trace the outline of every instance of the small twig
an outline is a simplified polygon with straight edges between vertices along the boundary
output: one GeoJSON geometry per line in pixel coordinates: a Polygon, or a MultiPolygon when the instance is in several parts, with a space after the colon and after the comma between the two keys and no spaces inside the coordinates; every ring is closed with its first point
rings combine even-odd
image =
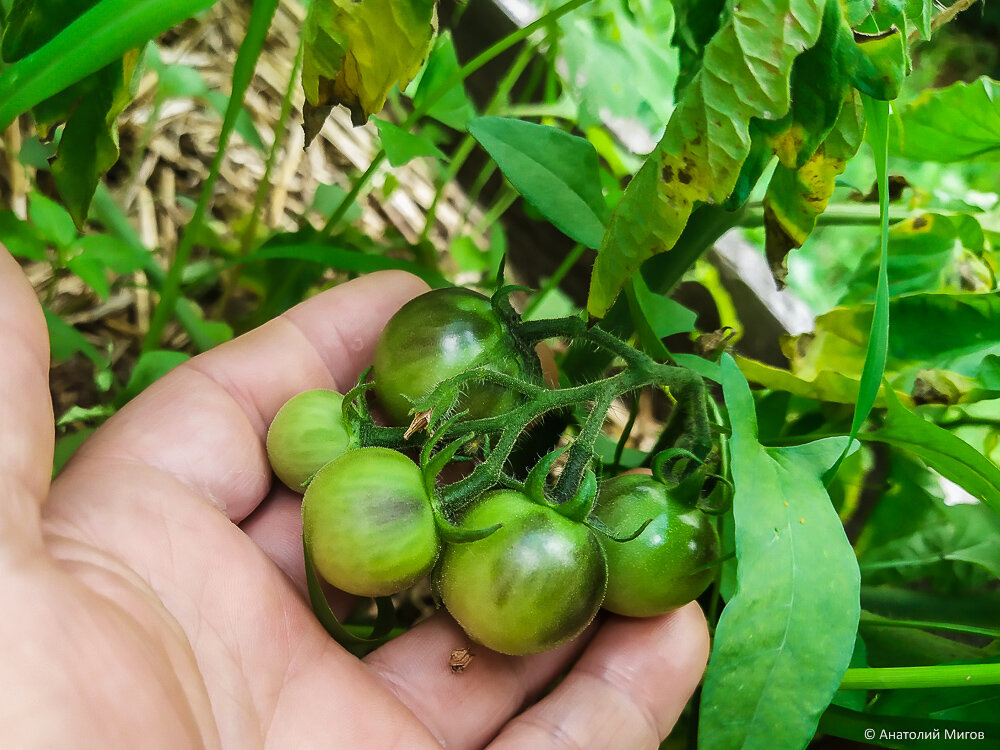
{"type": "MultiPolygon", "coordinates": [[[[958,0],[950,6],[944,9],[932,19],[930,28],[932,36],[939,28],[953,20],[958,14],[968,9],[978,1],[976,0],[958,0]]],[[[909,35],[908,43],[912,44],[920,39],[919,31],[916,30],[909,35]]]]}

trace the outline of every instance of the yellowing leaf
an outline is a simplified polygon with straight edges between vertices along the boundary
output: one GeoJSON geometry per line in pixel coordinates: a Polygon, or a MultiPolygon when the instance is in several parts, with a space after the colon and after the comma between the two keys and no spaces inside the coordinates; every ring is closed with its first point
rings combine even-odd
{"type": "Polygon", "coordinates": [[[806,163],[797,169],[788,168],[784,162],[777,165],[769,184],[764,203],[767,257],[776,280],[781,286],[786,275],[785,258],[791,249],[800,247],[815,228],[817,218],[826,208],[834,189],[836,177],[844,171],[848,160],[856,154],[863,139],[865,126],[863,109],[858,93],[850,88],[834,129],[806,163]]]}
{"type": "Polygon", "coordinates": [[[354,125],[364,124],[371,114],[381,111],[387,94],[394,85],[404,88],[419,70],[428,52],[437,29],[435,0],[313,0],[304,30],[305,45],[302,80],[306,101],[305,113],[307,142],[311,141],[334,106],[341,104],[350,109],[354,125]]]}

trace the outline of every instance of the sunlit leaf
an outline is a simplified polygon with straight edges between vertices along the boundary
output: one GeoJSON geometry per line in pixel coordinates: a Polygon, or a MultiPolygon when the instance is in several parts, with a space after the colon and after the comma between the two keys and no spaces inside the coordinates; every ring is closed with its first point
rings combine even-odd
{"type": "Polygon", "coordinates": [[[436,39],[413,96],[413,103],[415,108],[426,111],[427,115],[457,130],[465,130],[468,119],[475,116],[475,107],[466,93],[462,83],[456,83],[449,90],[439,97],[438,91],[442,85],[456,77],[459,71],[459,64],[450,32],[444,31],[436,39]],[[433,95],[436,99],[435,103],[427,110],[426,105],[433,95]]]}
{"type": "Polygon", "coordinates": [[[890,147],[894,154],[915,161],[950,162],[969,161],[1000,161],[1000,83],[984,76],[970,83],[959,82],[942,89],[926,91],[913,102],[904,106],[890,121],[890,147]]]}
{"type": "Polygon", "coordinates": [[[469,121],[468,130],[491,156],[514,187],[547,219],[568,236],[589,247],[599,247],[604,231],[604,221],[607,211],[600,185],[598,157],[594,148],[587,140],[570,134],[561,129],[508,118],[480,117],[469,121]]]}
{"type": "Polygon", "coordinates": [[[884,425],[877,430],[859,435],[863,439],[883,442],[910,451],[943,476],[961,486],[974,497],[992,506],[996,511],[1000,513],[1000,469],[966,442],[951,432],[912,413],[890,396],[888,403],[888,411],[884,425]]]}
{"type": "Polygon", "coordinates": [[[391,166],[396,167],[407,163],[417,157],[429,156],[445,160],[446,156],[429,138],[423,135],[412,133],[397,125],[377,118],[372,118],[374,122],[391,166]]]}
{"type": "Polygon", "coordinates": [[[706,750],[802,748],[811,740],[821,715],[835,694],[852,655],[859,616],[859,575],[854,553],[820,478],[845,450],[847,438],[828,439],[790,448],[765,448],[758,443],[753,398],[734,361],[726,354],[722,362],[723,389],[733,431],[731,442],[738,587],[720,617],[702,695],[698,745],[706,750]]]}
{"type": "Polygon", "coordinates": [[[305,45],[302,79],[306,100],[306,130],[308,143],[319,130],[332,108],[340,104],[350,109],[353,123],[359,125],[367,121],[370,115],[381,111],[389,90],[397,84],[402,90],[417,73],[426,57],[437,29],[435,0],[313,0],[303,31],[305,45]]]}

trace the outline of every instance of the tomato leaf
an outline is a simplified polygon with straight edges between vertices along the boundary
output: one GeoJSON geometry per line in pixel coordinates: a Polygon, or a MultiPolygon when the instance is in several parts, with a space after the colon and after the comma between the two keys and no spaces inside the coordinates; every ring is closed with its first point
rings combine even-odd
{"type": "Polygon", "coordinates": [[[508,118],[480,117],[468,121],[468,132],[483,146],[517,190],[554,225],[572,239],[592,248],[600,246],[607,210],[600,184],[598,156],[592,145],[585,139],[570,134],[561,129],[508,118]]]}
{"type": "Polygon", "coordinates": [[[367,0],[363,3],[352,0],[319,0],[311,4],[304,28],[304,51],[302,81],[305,97],[306,143],[311,142],[333,107],[341,104],[349,108],[354,125],[364,124],[371,114],[381,111],[389,90],[396,84],[402,90],[419,70],[428,52],[437,29],[437,20],[434,0],[367,0]]]}
{"type": "Polygon", "coordinates": [[[134,367],[125,388],[119,396],[117,402],[122,405],[136,396],[142,391],[168,372],[189,359],[189,355],[182,352],[158,350],[154,350],[141,355],[134,367]]]}
{"type": "Polygon", "coordinates": [[[705,48],[703,66],[686,89],[669,121],[663,138],[630,183],[613,215],[596,262],[587,307],[593,315],[601,316],[609,309],[622,285],[648,257],[673,247],[697,202],[723,203],[732,192],[751,145],[749,126],[751,118],[778,119],[785,115],[790,107],[789,79],[794,58],[818,41],[826,0],[746,0],[733,6],[730,17],[705,48]]]}
{"type": "Polygon", "coordinates": [[[887,402],[888,409],[885,424],[879,429],[872,432],[862,433],[858,437],[864,440],[882,442],[905,449],[915,454],[943,476],[958,484],[975,497],[1000,512],[1000,469],[966,442],[951,432],[923,419],[905,408],[891,395],[887,402]]]}
{"type": "Polygon", "coordinates": [[[60,247],[68,247],[77,236],[77,231],[72,218],[65,208],[40,193],[32,192],[30,196],[28,213],[32,224],[47,240],[60,247]]]}
{"type": "Polygon", "coordinates": [[[459,64],[450,32],[444,31],[437,38],[420,77],[413,98],[413,104],[416,109],[426,111],[427,115],[457,130],[464,131],[470,117],[476,116],[475,108],[461,83],[456,83],[442,95],[438,95],[438,89],[448,81],[457,78],[459,73],[459,64]],[[425,110],[426,103],[433,97],[436,101],[430,108],[425,110]]]}
{"type": "Polygon", "coordinates": [[[749,388],[732,358],[725,354],[722,363],[723,389],[733,431],[731,443],[738,587],[721,615],[703,690],[698,746],[712,750],[731,748],[802,748],[811,740],[821,714],[835,694],[852,656],[860,613],[860,579],[856,558],[820,477],[842,454],[848,438],[832,438],[789,448],[765,448],[757,441],[754,402],[749,388]]]}
{"type": "Polygon", "coordinates": [[[46,242],[35,226],[22,220],[12,211],[5,210],[0,212],[0,244],[4,245],[13,255],[31,260],[42,261],[46,260],[46,242]]]}
{"type": "Polygon", "coordinates": [[[425,136],[413,133],[395,124],[376,118],[372,118],[391,166],[397,167],[407,163],[414,158],[428,156],[446,160],[446,156],[430,139],[425,136]]]}
{"type": "Polygon", "coordinates": [[[1000,83],[984,76],[970,83],[959,82],[943,89],[927,91],[911,103],[902,107],[898,114],[891,119],[890,147],[893,154],[914,161],[949,163],[963,161],[1000,161],[1000,83]]]}

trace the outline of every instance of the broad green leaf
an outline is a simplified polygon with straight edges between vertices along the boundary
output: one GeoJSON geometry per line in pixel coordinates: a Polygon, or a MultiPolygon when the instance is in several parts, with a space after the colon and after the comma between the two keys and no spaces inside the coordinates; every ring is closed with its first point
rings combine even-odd
{"type": "Polygon", "coordinates": [[[598,156],[590,142],[556,128],[513,119],[496,117],[480,117],[468,121],[468,131],[491,156],[514,187],[549,221],[568,236],[588,247],[599,247],[604,231],[604,221],[607,211],[600,185],[598,156]]]}
{"type": "Polygon", "coordinates": [[[141,65],[139,49],[128,51],[121,59],[93,75],[93,90],[77,100],[65,125],[55,160],[51,163],[51,171],[60,194],[77,227],[83,227],[99,178],[118,161],[119,152],[117,118],[134,97],[141,75],[141,65]]]}
{"type": "Polygon", "coordinates": [[[0,130],[4,129],[14,118],[118,59],[130,50],[137,49],[160,33],[213,4],[215,0],[175,0],[167,4],[159,0],[101,0],[42,47],[8,67],[0,78],[0,130]]]}
{"type": "Polygon", "coordinates": [[[640,273],[635,275],[626,286],[626,293],[632,318],[644,350],[660,362],[673,358],[662,342],[663,338],[678,333],[694,330],[695,326],[696,314],[668,297],[654,293],[649,289],[640,273]]]}
{"type": "Polygon", "coordinates": [[[108,361],[79,331],[56,314],[48,310],[44,310],[49,334],[51,356],[54,360],[61,361],[68,359],[78,352],[82,353],[99,368],[108,367],[108,361]]]}
{"type": "Polygon", "coordinates": [[[414,158],[426,156],[434,157],[444,160],[448,157],[426,136],[412,133],[397,125],[377,118],[372,118],[374,122],[391,167],[397,167],[407,163],[414,158]]]}
{"type": "Polygon", "coordinates": [[[600,317],[609,309],[622,285],[648,257],[673,248],[696,202],[723,203],[732,191],[751,146],[749,127],[751,118],[780,119],[790,109],[789,78],[794,58],[815,43],[819,35],[825,0],[745,0],[732,6],[731,15],[705,49],[703,66],[688,86],[669,121],[663,138],[630,183],[612,218],[597,258],[587,307],[592,314],[600,317]]]}
{"type": "MultiPolygon", "coordinates": [[[[919,371],[934,369],[948,371],[969,377],[976,376],[985,357],[992,354],[1000,355],[1000,297],[993,293],[973,294],[906,294],[889,301],[893,332],[888,343],[887,376],[897,390],[910,391],[919,371]]],[[[790,361],[791,371],[798,377],[813,381],[819,372],[830,371],[859,379],[865,354],[865,336],[872,323],[873,307],[870,303],[837,308],[817,318],[813,333],[785,339],[781,348],[790,361]]]]}
{"type": "MultiPolygon", "coordinates": [[[[815,400],[835,403],[850,404],[856,403],[860,387],[860,372],[845,373],[832,368],[819,370],[805,374],[774,367],[739,355],[736,360],[746,379],[768,389],[780,391],[815,400]]],[[[875,405],[883,408],[886,404],[884,387],[875,401],[875,405]]],[[[898,392],[897,397],[910,403],[910,395],[898,392]]]]}
{"type": "Polygon", "coordinates": [[[13,255],[31,260],[42,261],[46,260],[46,240],[34,226],[22,220],[12,211],[0,211],[0,245],[4,245],[13,255]]]}
{"type": "MultiPolygon", "coordinates": [[[[888,265],[889,294],[893,297],[915,292],[939,292],[986,291],[993,287],[992,274],[987,264],[980,258],[984,244],[983,230],[971,214],[948,215],[928,213],[898,222],[889,230],[888,265]]],[[[856,271],[848,282],[848,289],[840,304],[872,301],[876,289],[879,245],[873,244],[859,255],[856,271]]]]}
{"type": "Polygon", "coordinates": [[[95,427],[87,427],[72,433],[58,437],[55,442],[53,458],[53,464],[52,477],[57,475],[79,447],[96,429],[95,427]]]}
{"type": "Polygon", "coordinates": [[[905,0],[905,14],[908,21],[917,29],[922,39],[927,40],[931,39],[931,22],[934,4],[932,0],[905,0]]]}
{"type": "Polygon", "coordinates": [[[91,287],[101,300],[107,300],[110,294],[110,284],[107,278],[106,269],[102,264],[82,257],[76,257],[66,260],[66,267],[84,282],[91,287]]]}
{"type": "MultiPolygon", "coordinates": [[[[348,194],[347,190],[336,184],[319,184],[316,189],[310,210],[316,211],[325,217],[330,216],[348,194]]],[[[349,223],[360,219],[362,215],[362,208],[356,201],[352,201],[344,216],[345,221],[349,223]]]]}
{"type": "Polygon", "coordinates": [[[891,120],[890,141],[893,154],[911,160],[949,163],[971,161],[1000,161],[1000,83],[984,76],[970,83],[959,82],[942,89],[926,91],[913,102],[903,107],[891,120]]]}
{"type": "MultiPolygon", "coordinates": [[[[861,569],[867,583],[873,584],[927,579],[935,567],[939,569],[937,578],[946,586],[954,587],[959,578],[951,562],[975,565],[990,576],[984,580],[978,577],[971,582],[973,586],[988,583],[990,578],[1000,579],[1000,516],[983,505],[960,504],[951,506],[940,505],[926,520],[924,526],[912,534],[867,551],[861,558],[861,569]]],[[[935,590],[943,590],[942,585],[937,585],[935,590]]]]}
{"type": "Polygon", "coordinates": [[[132,273],[138,270],[148,268],[154,261],[151,254],[143,248],[138,248],[116,237],[105,234],[97,234],[81,237],[72,246],[78,251],[80,256],[100,264],[110,269],[115,273],[121,275],[132,273]]]}
{"type": "Polygon", "coordinates": [[[0,48],[0,56],[4,62],[14,62],[37,50],[52,39],[66,26],[95,4],[98,0],[13,0],[0,48]]]}
{"type": "Polygon", "coordinates": [[[845,16],[848,23],[851,27],[857,26],[868,16],[874,4],[875,0],[841,0],[841,4],[844,8],[845,16]]]}
{"type": "Polygon", "coordinates": [[[183,317],[185,321],[185,327],[197,349],[203,352],[232,339],[234,335],[233,328],[223,321],[208,321],[204,319],[204,312],[195,302],[183,297],[177,300],[178,318],[183,317]]]}
{"type": "Polygon", "coordinates": [[[474,105],[466,93],[462,83],[456,83],[445,93],[438,98],[438,89],[448,81],[456,78],[459,72],[459,64],[450,32],[444,31],[436,39],[426,65],[421,74],[413,98],[414,107],[423,111],[432,95],[436,98],[435,103],[426,111],[427,115],[459,131],[465,131],[468,119],[476,114],[474,105]]]}
{"type": "Polygon", "coordinates": [[[125,387],[117,400],[118,404],[123,404],[133,398],[150,385],[175,367],[190,359],[189,355],[183,352],[155,350],[141,355],[136,363],[125,387]]]}
{"type": "Polygon", "coordinates": [[[307,142],[311,141],[334,106],[341,104],[349,109],[355,125],[364,124],[371,114],[381,111],[389,90],[397,84],[402,90],[417,73],[427,55],[437,29],[435,0],[313,0],[303,29],[305,49],[303,61],[302,82],[306,100],[305,110],[307,142]]]}
{"type": "Polygon", "coordinates": [[[891,396],[888,401],[888,411],[884,425],[877,430],[859,435],[861,439],[879,441],[910,451],[943,476],[961,486],[973,496],[1000,512],[1000,469],[963,440],[947,430],[923,419],[905,408],[891,396]]]}
{"type": "Polygon", "coordinates": [[[38,192],[31,192],[29,199],[29,219],[34,226],[47,240],[60,247],[68,247],[77,236],[77,230],[72,217],[62,206],[38,192]]]}
{"type": "Polygon", "coordinates": [[[804,164],[795,168],[778,163],[772,176],[764,199],[766,252],[772,272],[780,284],[786,276],[785,258],[791,249],[801,247],[815,227],[818,216],[824,212],[835,187],[836,178],[843,173],[847,163],[857,152],[862,142],[865,128],[864,114],[859,94],[851,88],[847,94],[838,118],[831,132],[804,164]]]}
{"type": "Polygon", "coordinates": [[[766,449],[757,441],[756,415],[750,390],[732,358],[725,354],[722,363],[723,390],[733,432],[731,442],[738,588],[721,615],[703,689],[698,744],[703,750],[804,748],[814,735],[819,718],[832,699],[852,656],[860,613],[857,560],[820,478],[844,451],[847,438],[833,438],[790,448],[766,449]]]}

